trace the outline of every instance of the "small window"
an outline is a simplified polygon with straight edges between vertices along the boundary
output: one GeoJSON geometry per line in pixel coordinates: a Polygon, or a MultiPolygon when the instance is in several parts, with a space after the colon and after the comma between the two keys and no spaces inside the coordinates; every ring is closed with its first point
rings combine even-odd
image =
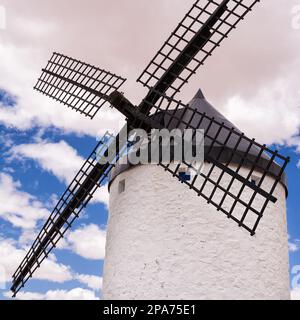
{"type": "Polygon", "coordinates": [[[120,195],[122,193],[125,192],[125,180],[123,180],[119,182],[118,191],[120,195]]]}
{"type": "Polygon", "coordinates": [[[179,171],[179,178],[182,182],[186,182],[191,180],[191,175],[189,171],[189,170],[182,169],[180,170],[179,171]]]}

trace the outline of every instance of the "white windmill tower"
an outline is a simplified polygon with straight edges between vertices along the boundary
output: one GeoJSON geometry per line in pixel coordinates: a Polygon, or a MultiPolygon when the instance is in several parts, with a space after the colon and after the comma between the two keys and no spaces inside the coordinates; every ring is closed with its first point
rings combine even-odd
{"type": "MultiPolygon", "coordinates": [[[[223,299],[290,299],[286,211],[287,188],[284,176],[276,191],[277,202],[267,207],[257,233],[254,237],[245,237],[243,229],[238,229],[202,197],[198,197],[184,185],[180,184],[156,165],[142,165],[136,166],[120,165],[113,170],[110,183],[109,219],[105,262],[103,295],[104,299],[223,299]]],[[[232,127],[234,126],[206,101],[200,89],[190,104],[190,106],[232,127]]],[[[262,173],[253,171],[250,179],[257,182],[262,173]]],[[[269,176],[265,179],[266,184],[273,185],[273,178],[269,176]]],[[[227,186],[230,182],[230,178],[226,177],[222,182],[227,186]]],[[[251,198],[250,188],[248,193],[243,194],[245,198],[251,198]]],[[[243,213],[237,208],[235,213],[237,217],[243,213]]],[[[230,166],[234,168],[238,164],[233,161],[230,166]]],[[[206,173],[211,166],[207,164],[205,168],[206,173]]],[[[185,172],[188,180],[191,173],[185,172]]],[[[254,157],[256,150],[252,149],[254,157]]],[[[219,197],[216,191],[215,198],[219,197]]]]}
{"type": "MultiPolygon", "coordinates": [[[[253,7],[259,0],[197,0],[184,18],[138,79],[149,91],[138,107],[134,105],[118,91],[125,79],[109,72],[60,54],[54,53],[34,88],[92,119],[104,104],[108,103],[125,115],[129,129],[144,129],[148,133],[153,129],[203,129],[205,141],[205,168],[201,171],[198,163],[186,161],[181,164],[159,162],[159,166],[150,165],[124,166],[117,161],[132,147],[128,140],[122,140],[123,129],[114,139],[108,139],[107,135],[99,142],[61,198],[25,257],[13,276],[12,292],[17,294],[72,225],[74,221],[92,198],[96,190],[104,184],[110,175],[110,210],[104,278],[103,297],[109,299],[214,299],[222,298],[289,299],[288,259],[285,198],[287,191],[284,173],[289,159],[247,137],[210,105],[200,90],[189,105],[175,100],[175,96],[197,70],[253,7]],[[238,223],[240,229],[228,221],[238,223]],[[117,145],[116,152],[109,152],[117,145]]],[[[195,139],[191,136],[190,147],[195,146],[195,139]]]]}

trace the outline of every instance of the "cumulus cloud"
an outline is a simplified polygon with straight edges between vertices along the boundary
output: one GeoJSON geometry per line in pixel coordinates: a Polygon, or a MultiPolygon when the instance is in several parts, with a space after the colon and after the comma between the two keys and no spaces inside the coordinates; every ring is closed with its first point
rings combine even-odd
{"type": "MultiPolygon", "coordinates": [[[[265,143],[270,144],[276,143],[289,145],[299,148],[299,138],[296,137],[300,127],[300,91],[297,82],[294,80],[289,83],[286,78],[281,78],[268,83],[260,88],[253,97],[244,97],[237,95],[230,98],[225,106],[225,113],[228,118],[251,137],[257,137],[265,143]]],[[[299,67],[300,69],[300,60],[299,67]]]]}
{"type": "MultiPolygon", "coordinates": [[[[31,144],[24,144],[15,146],[9,151],[10,159],[21,160],[30,159],[36,161],[42,169],[56,176],[59,180],[68,186],[84,163],[85,159],[78,155],[77,151],[64,141],[61,141],[57,143],[53,143],[41,140],[39,142],[31,144]]],[[[100,189],[97,190],[91,202],[92,204],[101,203],[108,206],[109,194],[107,185],[103,185],[100,189]]]]}
{"type": "Polygon", "coordinates": [[[0,100],[2,104],[3,105],[9,107],[14,106],[16,103],[15,97],[10,94],[2,89],[0,89],[0,100]]]}
{"type": "Polygon", "coordinates": [[[300,240],[298,239],[291,239],[290,235],[288,236],[289,240],[288,244],[289,248],[290,253],[291,252],[295,252],[299,250],[300,250],[300,240]]]}
{"type": "Polygon", "coordinates": [[[79,281],[81,283],[85,285],[89,288],[95,291],[99,291],[102,289],[102,285],[103,281],[102,277],[91,275],[87,275],[79,274],[75,276],[75,279],[79,281]]]}
{"type": "Polygon", "coordinates": [[[36,238],[39,232],[38,228],[36,229],[23,229],[22,228],[21,233],[18,239],[18,244],[23,248],[25,248],[31,246],[33,242],[36,238]]]}
{"type": "MultiPolygon", "coordinates": [[[[16,298],[19,300],[96,300],[100,299],[96,296],[94,291],[80,288],[74,288],[74,289],[67,291],[69,290],[52,290],[45,292],[47,293],[27,292],[20,292],[16,298]]],[[[4,295],[10,299],[11,295],[8,291],[4,295]]]]}
{"type": "Polygon", "coordinates": [[[10,136],[6,134],[3,133],[5,132],[1,132],[0,141],[1,145],[5,147],[6,148],[10,148],[14,143],[14,142],[10,136]]]}
{"type": "MultiPolygon", "coordinates": [[[[49,127],[54,126],[68,133],[87,134],[93,136],[98,134],[102,134],[107,130],[116,131],[118,128],[118,123],[123,119],[118,112],[105,108],[102,110],[101,117],[103,125],[101,127],[97,121],[92,121],[69,109],[64,106],[41,95],[32,89],[39,75],[40,70],[47,60],[48,50],[42,56],[40,48],[31,47],[28,42],[26,46],[23,42],[8,36],[10,31],[8,27],[8,31],[3,35],[7,35],[7,42],[0,39],[0,53],[1,57],[0,66],[1,74],[0,87],[6,91],[11,92],[18,97],[17,103],[12,107],[7,107],[4,103],[0,101],[0,122],[8,127],[13,127],[22,130],[27,130],[33,127],[49,127]]],[[[42,36],[47,38],[47,33],[42,36]]],[[[26,24],[30,23],[29,19],[26,24]]],[[[55,37],[55,33],[51,35],[55,37]]]]}
{"type": "Polygon", "coordinates": [[[0,173],[0,217],[5,220],[11,223],[15,227],[26,229],[34,229],[38,221],[46,218],[51,214],[36,197],[32,195],[21,190],[21,184],[19,181],[15,181],[11,176],[5,173],[0,173]]]}
{"type": "Polygon", "coordinates": [[[54,255],[48,257],[48,259],[44,261],[40,268],[36,271],[34,278],[40,280],[46,280],[55,282],[59,283],[63,283],[67,281],[69,281],[73,279],[72,271],[70,267],[58,262],[55,257],[54,255]]]}
{"type": "Polygon", "coordinates": [[[300,153],[300,136],[296,136],[292,137],[292,138],[288,140],[288,146],[291,147],[295,147],[295,149],[296,153],[300,153]]]}
{"type": "Polygon", "coordinates": [[[295,252],[299,250],[300,248],[300,240],[296,240],[295,242],[290,242],[288,243],[289,247],[289,251],[291,252],[295,252]]]}
{"type": "Polygon", "coordinates": [[[119,113],[108,108],[103,108],[101,118],[105,125],[101,128],[96,121],[92,121],[55,102],[33,91],[33,87],[40,73],[40,70],[47,61],[52,50],[54,51],[56,46],[53,42],[50,49],[50,46],[46,44],[50,37],[58,39],[57,35],[61,32],[64,27],[56,21],[51,21],[22,14],[22,18],[18,13],[20,8],[7,2],[6,6],[9,20],[13,19],[14,23],[9,24],[7,30],[1,34],[0,45],[0,53],[1,57],[0,68],[1,72],[0,87],[8,93],[17,97],[16,105],[8,107],[2,102],[0,102],[0,122],[9,127],[15,127],[21,130],[25,130],[35,126],[48,127],[54,126],[68,132],[72,132],[80,134],[97,135],[105,132],[108,128],[113,131],[117,129],[118,122],[123,119],[119,113]],[[40,39],[48,39],[43,46],[40,39]]]}
{"type": "Polygon", "coordinates": [[[296,289],[292,289],[291,294],[291,299],[294,300],[300,300],[300,288],[294,288],[296,289]]]}
{"type": "Polygon", "coordinates": [[[66,237],[64,244],[61,248],[66,249],[70,249],[82,257],[87,259],[96,260],[104,259],[105,253],[106,231],[101,229],[95,224],[90,224],[77,229],[77,230],[69,232],[66,237]]]}
{"type": "MultiPolygon", "coordinates": [[[[18,245],[15,240],[11,239],[0,239],[0,247],[1,265],[4,269],[6,273],[6,277],[7,281],[11,281],[11,277],[14,272],[25,256],[26,250],[18,247],[18,245]]],[[[50,255],[48,259],[45,260],[41,266],[35,273],[33,276],[34,279],[41,280],[46,280],[59,283],[62,283],[73,279],[73,275],[70,267],[57,262],[57,261],[54,255],[50,255]]]]}
{"type": "Polygon", "coordinates": [[[69,145],[65,141],[61,141],[57,143],[52,143],[43,141],[39,143],[18,145],[13,147],[10,152],[12,158],[20,160],[24,159],[30,159],[34,160],[38,163],[41,168],[55,175],[58,179],[66,184],[70,183],[83,164],[84,160],[81,156],[79,156],[76,150],[69,145]]]}
{"type": "MultiPolygon", "coordinates": [[[[102,288],[102,278],[99,276],[84,274],[78,274],[73,271],[71,267],[58,262],[54,254],[50,254],[48,258],[43,262],[41,266],[33,275],[33,279],[38,280],[44,280],[59,283],[64,283],[73,280],[77,281],[93,291],[100,291],[102,288]]],[[[6,274],[2,274],[4,282],[8,283],[12,280],[12,276],[17,267],[23,259],[26,253],[25,248],[20,248],[18,243],[12,239],[4,239],[0,238],[0,253],[1,259],[0,268],[6,274]]],[[[81,300],[86,298],[90,299],[95,295],[90,296],[91,290],[80,289],[83,291],[77,290],[71,292],[65,291],[50,291],[45,294],[37,294],[36,299],[55,299],[56,296],[59,299],[79,299],[81,300]]],[[[29,299],[35,299],[35,293],[27,293],[21,292],[18,298],[22,299],[23,297],[27,297],[29,299]]],[[[8,294],[11,298],[11,293],[8,294]]]]}
{"type": "Polygon", "coordinates": [[[104,204],[107,209],[109,201],[109,196],[108,185],[104,185],[96,191],[92,200],[91,201],[92,204],[100,203],[104,204]]]}
{"type": "MultiPolygon", "coordinates": [[[[63,5],[57,0],[40,2],[36,0],[27,1],[26,5],[7,0],[3,2],[7,9],[8,20],[19,22],[9,24],[0,43],[1,60],[0,65],[1,75],[0,86],[11,91],[20,98],[15,108],[2,108],[0,121],[6,125],[25,129],[36,125],[57,127],[66,131],[94,135],[101,129],[110,128],[117,129],[119,120],[123,117],[109,109],[101,111],[98,124],[97,119],[90,122],[62,106],[32,92],[32,86],[53,50],[60,51],[125,76],[129,79],[124,88],[125,94],[137,104],[147,91],[134,81],[146,65],[194,1],[166,0],[141,1],[135,0],[125,2],[120,0],[112,2],[91,0],[88,7],[82,7],[82,2],[78,0],[72,1],[72,11],[69,10],[69,0],[63,5]],[[172,16],[168,13],[172,6],[172,16]],[[22,11],[22,20],[18,13],[22,11]],[[25,33],[24,25],[28,26],[25,33]]],[[[298,87],[298,73],[300,61],[298,43],[299,45],[300,31],[292,27],[292,9],[298,1],[278,0],[275,7],[272,0],[266,0],[257,5],[248,17],[213,56],[186,87],[180,97],[187,103],[201,85],[209,100],[244,131],[262,142],[273,143],[286,143],[293,137],[298,135],[300,124],[299,110],[300,94],[298,87]],[[283,39],[278,46],[278,38],[283,39]]]]}

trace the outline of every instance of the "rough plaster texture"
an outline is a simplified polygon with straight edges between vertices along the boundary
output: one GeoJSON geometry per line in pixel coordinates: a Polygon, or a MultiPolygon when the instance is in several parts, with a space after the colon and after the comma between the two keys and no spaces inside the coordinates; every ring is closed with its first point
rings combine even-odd
{"type": "MultiPolygon", "coordinates": [[[[119,175],[113,182],[110,189],[110,214],[108,228],[104,272],[103,299],[289,299],[289,276],[285,189],[279,184],[275,194],[278,199],[277,203],[269,205],[254,237],[227,218],[186,186],[181,184],[168,173],[153,165],[135,167],[119,175]],[[119,182],[125,179],[126,185],[125,192],[119,194],[118,190],[119,182]]],[[[267,184],[273,180],[268,177],[267,184]]]]}

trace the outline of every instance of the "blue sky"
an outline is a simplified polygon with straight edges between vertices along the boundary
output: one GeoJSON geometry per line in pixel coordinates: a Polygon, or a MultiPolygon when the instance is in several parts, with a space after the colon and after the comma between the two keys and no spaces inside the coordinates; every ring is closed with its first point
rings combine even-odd
{"type": "MultiPolygon", "coordinates": [[[[0,30],[0,247],[0,256],[8,277],[6,287],[0,290],[0,299],[8,299],[9,278],[55,203],[96,143],[96,138],[108,131],[116,132],[124,120],[117,112],[110,109],[103,109],[100,116],[91,121],[36,93],[32,89],[42,68],[53,51],[64,53],[129,78],[123,89],[132,101],[137,102],[145,95],[145,90],[135,82],[144,67],[194,0],[157,0],[149,1],[133,0],[127,2],[120,0],[109,3],[104,0],[90,0],[89,7],[84,7],[81,0],[72,0],[72,11],[69,10],[70,0],[61,1],[57,0],[29,0],[24,3],[17,0],[2,0],[6,15],[6,28],[0,30]],[[168,13],[172,4],[172,16],[168,13]]],[[[296,18],[299,1],[278,0],[276,7],[273,0],[265,0],[256,8],[247,21],[240,27],[182,92],[182,101],[189,101],[200,86],[211,103],[250,136],[279,149],[282,153],[292,157],[287,172],[289,184],[289,196],[287,202],[291,280],[296,275],[300,261],[300,223],[299,200],[300,176],[300,103],[299,79],[300,57],[300,24],[296,18]],[[277,38],[284,39],[279,48],[277,38]]],[[[97,299],[101,292],[101,277],[103,265],[108,193],[104,187],[76,224],[72,231],[50,258],[43,270],[37,274],[38,280],[30,280],[21,298],[97,299]]],[[[300,289],[295,289],[292,296],[300,298],[300,289]]]]}
{"type": "MultiPolygon", "coordinates": [[[[66,187],[65,183],[60,181],[52,174],[42,169],[36,161],[28,159],[23,160],[17,159],[10,159],[11,144],[18,145],[34,143],[37,135],[44,141],[50,141],[55,144],[63,140],[76,150],[80,156],[85,157],[89,154],[95,143],[95,139],[87,137],[77,137],[73,135],[66,135],[56,130],[49,129],[44,131],[42,137],[39,128],[23,132],[14,129],[10,129],[0,126],[1,138],[1,144],[0,148],[2,156],[0,162],[2,181],[4,175],[19,183],[16,189],[24,194],[28,194],[34,198],[34,201],[40,201],[50,212],[53,208],[53,203],[48,202],[54,194],[58,196],[62,194],[66,187]]],[[[95,242],[102,241],[102,243],[97,245],[89,250],[97,250],[101,253],[91,257],[90,258],[89,253],[82,254],[81,249],[56,250],[55,255],[60,266],[70,266],[67,271],[62,268],[57,272],[62,274],[62,279],[65,272],[67,280],[70,272],[73,274],[72,279],[60,283],[56,281],[42,281],[34,280],[29,282],[26,291],[38,293],[44,293],[50,290],[54,290],[59,297],[64,297],[63,293],[57,291],[64,290],[70,291],[75,288],[81,288],[86,291],[72,293],[71,297],[88,298],[99,297],[103,264],[103,260],[104,232],[97,238],[100,231],[105,229],[107,218],[107,212],[106,205],[100,201],[98,203],[90,205],[84,214],[74,225],[74,230],[82,230],[87,237],[86,244],[88,246],[91,240],[95,242]],[[83,276],[94,276],[91,287],[77,280],[75,274],[83,276]],[[87,234],[90,232],[94,232],[93,236],[87,234]]],[[[29,230],[15,226],[2,217],[0,219],[0,237],[2,244],[0,251],[5,252],[4,242],[9,242],[14,250],[25,247],[31,243],[31,239],[20,244],[20,238],[25,231],[34,233],[42,224],[43,219],[39,220],[35,229],[29,228],[29,230]]],[[[7,298],[7,289],[10,287],[8,282],[5,289],[0,291],[0,298],[7,298]]],[[[7,276],[11,276],[11,267],[9,264],[7,272],[7,276]]],[[[14,208],[15,212],[17,215],[19,208],[14,208]]],[[[15,262],[16,267],[18,263],[16,257],[15,262]]],[[[12,255],[17,254],[13,250],[12,255]]],[[[4,188],[3,182],[1,187],[4,188]]]]}

